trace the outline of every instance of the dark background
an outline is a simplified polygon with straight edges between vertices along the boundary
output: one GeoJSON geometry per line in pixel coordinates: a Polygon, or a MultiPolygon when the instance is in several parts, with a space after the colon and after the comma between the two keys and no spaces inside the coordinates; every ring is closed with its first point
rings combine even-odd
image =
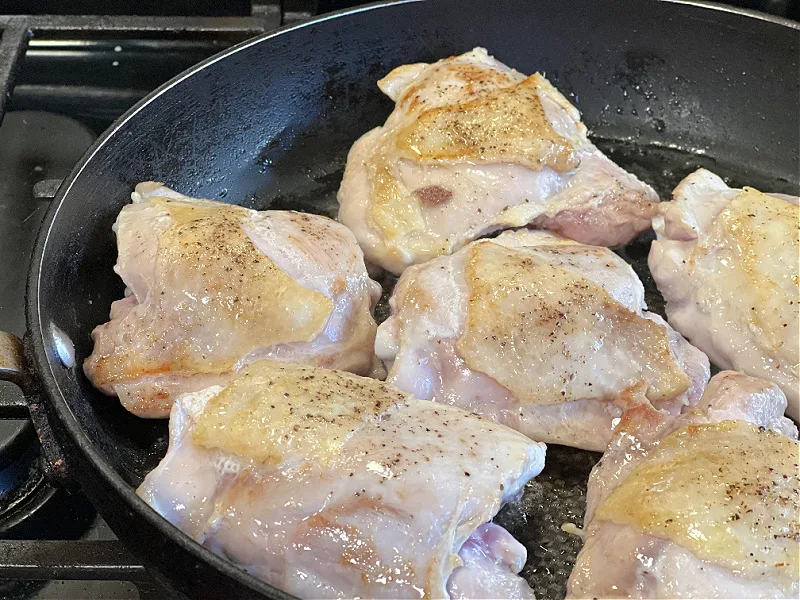
{"type": "MultiPolygon", "coordinates": [[[[171,14],[178,15],[241,16],[250,14],[252,3],[248,0],[140,0],[134,3],[129,0],[111,0],[103,2],[96,0],[4,0],[0,2],[0,14],[125,14],[146,15],[171,14]]],[[[728,0],[723,3],[789,17],[800,20],[800,0],[728,0]]],[[[317,12],[326,12],[366,3],[352,0],[317,0],[317,12]]],[[[261,4],[270,4],[261,0],[261,4]]]]}

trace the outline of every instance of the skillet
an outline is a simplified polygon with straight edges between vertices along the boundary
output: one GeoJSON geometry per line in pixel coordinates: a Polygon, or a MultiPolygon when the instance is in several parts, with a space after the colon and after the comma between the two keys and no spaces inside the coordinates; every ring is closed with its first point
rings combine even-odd
{"type": "MultiPolygon", "coordinates": [[[[189,598],[289,597],[206,550],[162,519],[135,495],[134,489],[167,449],[166,422],[137,419],[91,387],[79,367],[91,351],[90,330],[107,319],[109,304],[123,294],[123,284],[111,270],[117,255],[111,225],[137,181],[158,180],[185,194],[231,202],[258,209],[292,209],[335,215],[335,197],[349,146],[367,130],[384,122],[392,103],[378,92],[376,81],[397,65],[449,56],[482,45],[502,61],[525,73],[541,71],[580,109],[596,143],[616,161],[650,183],[665,199],[678,180],[700,166],[711,168],[734,185],[749,185],[769,191],[797,194],[800,187],[798,152],[800,145],[800,26],[789,21],[707,3],[681,0],[541,0],[421,1],[407,0],[344,11],[254,38],[207,60],[159,88],[124,115],[92,147],[63,184],[42,225],[30,271],[27,296],[26,368],[8,334],[0,334],[0,377],[21,383],[55,481],[82,488],[117,534],[158,579],[189,598]]],[[[528,547],[529,560],[524,573],[540,598],[561,597],[579,542],[558,529],[563,521],[581,522],[587,476],[598,455],[551,446],[546,471],[529,486],[521,503],[504,509],[497,519],[528,547]]],[[[648,305],[663,314],[663,303],[646,271],[647,237],[620,250],[646,283],[648,305]]]]}

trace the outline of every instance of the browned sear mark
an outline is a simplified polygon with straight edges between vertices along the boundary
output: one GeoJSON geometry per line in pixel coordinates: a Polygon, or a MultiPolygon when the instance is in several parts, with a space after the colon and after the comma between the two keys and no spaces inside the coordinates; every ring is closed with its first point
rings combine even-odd
{"type": "Polygon", "coordinates": [[[439,185],[433,185],[417,189],[413,193],[422,204],[431,206],[435,206],[443,204],[451,200],[453,196],[453,192],[450,190],[439,185]]]}

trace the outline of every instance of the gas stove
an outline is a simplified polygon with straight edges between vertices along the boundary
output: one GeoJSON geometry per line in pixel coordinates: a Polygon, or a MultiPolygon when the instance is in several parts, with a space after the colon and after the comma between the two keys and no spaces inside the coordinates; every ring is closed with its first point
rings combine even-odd
{"type": "MultiPolygon", "coordinates": [[[[214,2],[170,2],[171,15],[158,15],[162,2],[97,2],[78,0],[69,4],[73,12],[91,13],[96,5],[112,15],[0,15],[0,119],[0,189],[0,330],[24,335],[24,286],[35,237],[48,205],[60,183],[99,134],[134,103],[163,82],[201,60],[233,44],[284,24],[303,20],[319,13],[359,3],[350,1],[276,0],[231,1],[222,9],[214,2]],[[119,16],[135,11],[141,16],[119,16]]],[[[39,442],[29,419],[22,394],[16,387],[0,381],[0,459],[0,598],[166,598],[171,593],[158,585],[120,543],[79,490],[66,490],[49,482],[39,442]]],[[[800,17],[800,3],[796,0],[742,0],[731,3],[796,18],[800,17]]],[[[63,2],[13,2],[3,2],[2,11],[36,10],[42,14],[63,8],[63,2]]]]}
{"type": "MultiPolygon", "coordinates": [[[[49,203],[59,185],[96,137],[129,107],[160,84],[199,61],[235,43],[290,22],[310,17],[317,10],[309,3],[259,3],[233,14],[209,16],[70,16],[18,15],[0,16],[0,115],[6,114],[0,126],[0,300],[0,329],[24,335],[24,287],[34,239],[49,203]]],[[[0,382],[0,404],[4,405],[0,433],[0,598],[166,598],[171,594],[153,582],[140,564],[125,550],[82,493],[49,484],[37,436],[29,419],[8,419],[19,415],[25,399],[15,386],[0,382]]]]}

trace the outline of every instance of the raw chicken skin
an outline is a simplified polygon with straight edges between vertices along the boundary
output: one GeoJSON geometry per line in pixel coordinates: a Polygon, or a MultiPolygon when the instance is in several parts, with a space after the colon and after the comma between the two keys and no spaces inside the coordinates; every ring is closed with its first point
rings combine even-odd
{"type": "Polygon", "coordinates": [[[787,399],[774,384],[726,370],[712,378],[696,410],[674,419],[658,411],[634,391],[628,396],[628,407],[601,462],[597,464],[590,476],[584,530],[585,543],[568,582],[568,598],[797,598],[800,591],[800,538],[797,428],[783,415],[787,399]]]}
{"type": "Polygon", "coordinates": [[[659,239],[652,244],[649,265],[655,281],[666,301],[669,322],[709,356],[714,364],[773,381],[778,384],[788,398],[788,415],[800,419],[800,265],[799,261],[800,211],[797,197],[764,194],[751,188],[732,189],[711,172],[701,169],[684,179],[673,192],[674,201],[662,204],[662,214],[653,221],[659,239]]]}
{"type": "Polygon", "coordinates": [[[420,401],[383,382],[338,371],[261,360],[249,366],[231,384],[181,396],[171,410],[169,451],[157,468],[147,476],[138,493],[163,516],[198,541],[265,581],[302,598],[534,598],[525,581],[517,575],[526,561],[526,549],[501,527],[488,522],[505,502],[517,498],[526,482],[543,469],[545,448],[514,431],[456,408],[420,401]]]}
{"type": "Polygon", "coordinates": [[[94,351],[84,364],[84,371],[95,386],[109,395],[118,395],[124,407],[140,417],[165,418],[178,394],[228,382],[244,364],[267,358],[331,367],[366,374],[374,367],[373,345],[376,326],[370,311],[381,294],[380,286],[368,277],[361,252],[349,230],[325,217],[285,211],[258,212],[227,204],[185,197],[156,183],[142,183],[132,195],[133,203],[123,208],[115,224],[119,253],[115,270],[127,285],[126,298],[112,303],[110,321],[93,330],[94,351]]]}
{"type": "Polygon", "coordinates": [[[338,197],[340,205],[339,219],[354,232],[368,260],[398,275],[406,267],[454,251],[471,241],[493,231],[530,224],[586,243],[610,246],[624,244],[649,227],[658,199],[654,191],[605,157],[588,139],[578,111],[539,73],[528,78],[488,55],[485,49],[477,48],[467,53],[430,64],[422,63],[399,66],[377,84],[397,105],[384,125],[365,134],[352,146],[338,197]]]}
{"type": "Polygon", "coordinates": [[[615,401],[628,387],[644,382],[650,402],[675,414],[697,402],[709,376],[708,360],[655,315],[644,311],[644,288],[628,264],[607,248],[584,245],[548,233],[522,230],[504,233],[494,239],[474,242],[452,255],[408,268],[398,281],[390,301],[393,315],[378,327],[375,352],[390,368],[387,381],[423,399],[457,405],[512,427],[537,440],[602,451],[609,442],[613,420],[622,414],[615,401]]]}

